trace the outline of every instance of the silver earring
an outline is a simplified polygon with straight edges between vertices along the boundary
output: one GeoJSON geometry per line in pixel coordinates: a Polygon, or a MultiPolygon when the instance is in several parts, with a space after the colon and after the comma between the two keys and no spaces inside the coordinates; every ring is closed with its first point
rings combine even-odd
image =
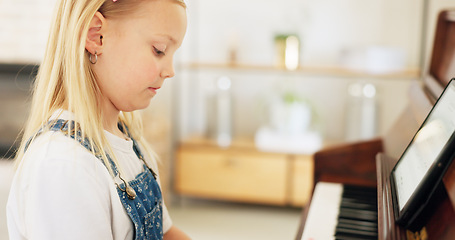
{"type": "Polygon", "coordinates": [[[94,52],[96,53],[92,54],[96,57],[94,58],[96,59],[92,60],[92,55],[90,52],[89,56],[89,60],[91,64],[96,64],[98,59],[97,58],[97,51],[94,52]]]}

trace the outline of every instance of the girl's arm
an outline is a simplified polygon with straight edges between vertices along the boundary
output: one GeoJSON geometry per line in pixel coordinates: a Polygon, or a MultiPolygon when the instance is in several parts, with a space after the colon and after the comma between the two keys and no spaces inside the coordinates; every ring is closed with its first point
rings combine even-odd
{"type": "Polygon", "coordinates": [[[166,240],[190,240],[191,238],[182,231],[176,227],[174,226],[172,226],[164,235],[163,239],[166,240]]]}

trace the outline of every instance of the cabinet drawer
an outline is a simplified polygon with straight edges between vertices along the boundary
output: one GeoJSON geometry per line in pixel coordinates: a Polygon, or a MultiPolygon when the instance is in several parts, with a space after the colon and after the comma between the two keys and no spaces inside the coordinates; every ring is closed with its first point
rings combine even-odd
{"type": "Polygon", "coordinates": [[[314,164],[313,157],[310,155],[306,156],[300,155],[295,157],[292,167],[292,175],[293,177],[291,195],[291,204],[295,206],[303,206],[307,204],[309,200],[313,188],[314,168],[314,164]]]}
{"type": "Polygon", "coordinates": [[[179,193],[196,196],[252,202],[258,202],[280,204],[286,204],[286,172],[288,168],[286,159],[286,155],[244,152],[235,152],[210,150],[208,151],[200,151],[188,149],[178,151],[176,169],[176,189],[179,193]]]}

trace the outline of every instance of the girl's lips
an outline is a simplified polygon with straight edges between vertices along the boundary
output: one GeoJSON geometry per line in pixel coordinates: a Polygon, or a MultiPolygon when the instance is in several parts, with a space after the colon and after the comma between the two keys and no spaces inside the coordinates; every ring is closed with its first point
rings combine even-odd
{"type": "Polygon", "coordinates": [[[156,88],[152,87],[149,87],[148,89],[153,92],[156,93],[157,90],[161,88],[160,87],[156,88]]]}

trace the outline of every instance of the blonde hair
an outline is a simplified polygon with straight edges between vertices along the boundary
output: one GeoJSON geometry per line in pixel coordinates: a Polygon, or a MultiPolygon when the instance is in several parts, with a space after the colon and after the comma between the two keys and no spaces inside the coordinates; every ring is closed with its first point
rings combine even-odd
{"type": "MultiPolygon", "coordinates": [[[[44,57],[35,80],[30,114],[25,127],[21,143],[16,156],[16,167],[20,163],[25,153],[25,145],[29,138],[33,139],[40,128],[46,125],[53,113],[60,109],[66,109],[73,113],[83,137],[87,137],[93,150],[98,149],[106,166],[111,166],[106,157],[105,152],[112,156],[109,144],[103,133],[103,122],[99,98],[101,93],[96,81],[96,77],[89,62],[88,53],[85,48],[85,41],[91,20],[97,11],[101,12],[106,18],[121,17],[129,14],[138,9],[141,3],[148,0],[119,0],[115,2],[111,0],[60,0],[55,10],[44,57]]],[[[149,154],[153,154],[143,136],[141,118],[137,112],[121,112],[118,119],[129,128],[131,134],[149,154]]],[[[185,7],[183,0],[171,0],[185,7]]],[[[113,174],[110,167],[107,168],[113,174]]]]}

